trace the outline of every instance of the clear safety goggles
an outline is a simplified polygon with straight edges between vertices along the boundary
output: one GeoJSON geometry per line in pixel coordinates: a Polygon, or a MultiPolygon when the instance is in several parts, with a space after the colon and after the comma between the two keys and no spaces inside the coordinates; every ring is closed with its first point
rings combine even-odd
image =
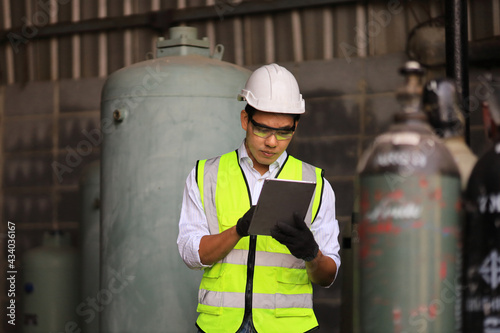
{"type": "Polygon", "coordinates": [[[276,139],[280,141],[287,140],[291,139],[294,133],[295,129],[295,123],[292,127],[276,128],[270,127],[266,125],[258,123],[250,117],[250,121],[252,124],[253,130],[253,134],[261,138],[266,139],[270,137],[271,135],[275,135],[276,139]]]}

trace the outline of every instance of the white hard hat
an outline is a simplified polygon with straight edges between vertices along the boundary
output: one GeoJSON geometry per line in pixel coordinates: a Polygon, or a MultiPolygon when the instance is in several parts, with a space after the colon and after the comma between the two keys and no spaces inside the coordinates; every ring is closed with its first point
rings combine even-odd
{"type": "Polygon", "coordinates": [[[301,114],[305,112],[305,102],[300,94],[298,84],[294,76],[285,68],[274,63],[272,64],[263,66],[254,71],[246,83],[245,87],[238,96],[238,100],[246,100],[248,104],[260,111],[277,113],[296,114],[301,114]]]}

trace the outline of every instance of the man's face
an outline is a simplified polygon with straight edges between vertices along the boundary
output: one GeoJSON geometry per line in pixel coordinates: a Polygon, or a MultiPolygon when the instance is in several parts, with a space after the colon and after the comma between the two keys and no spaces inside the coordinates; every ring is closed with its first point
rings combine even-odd
{"type": "Polygon", "coordinates": [[[269,165],[276,161],[281,154],[285,151],[291,141],[291,137],[284,140],[278,140],[276,136],[283,131],[278,131],[278,133],[271,135],[266,138],[254,134],[255,128],[259,129],[261,124],[262,126],[279,129],[287,131],[295,126],[293,117],[289,115],[257,111],[252,118],[254,122],[251,122],[245,110],[241,111],[241,121],[242,127],[246,132],[246,147],[250,157],[254,164],[254,168],[262,174],[268,171],[269,165]]]}

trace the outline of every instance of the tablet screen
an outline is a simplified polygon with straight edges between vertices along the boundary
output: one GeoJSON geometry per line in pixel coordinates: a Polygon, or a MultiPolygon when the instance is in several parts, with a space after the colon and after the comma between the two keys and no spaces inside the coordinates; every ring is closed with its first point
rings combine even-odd
{"type": "Polygon", "coordinates": [[[270,231],[278,221],[292,222],[294,212],[296,212],[304,219],[311,204],[316,184],[315,182],[286,180],[280,179],[265,179],[263,187],[249,227],[249,234],[262,235],[270,235],[270,231]]]}

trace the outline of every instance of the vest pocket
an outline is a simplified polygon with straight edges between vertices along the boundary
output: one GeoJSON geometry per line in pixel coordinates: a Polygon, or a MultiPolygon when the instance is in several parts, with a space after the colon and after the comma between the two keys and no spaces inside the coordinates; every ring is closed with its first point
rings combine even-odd
{"type": "Polygon", "coordinates": [[[276,305],[275,314],[276,317],[285,317],[308,316],[313,315],[312,304],[312,287],[310,283],[305,269],[297,269],[281,268],[277,276],[277,292],[275,295],[275,301],[276,305]]]}
{"type": "MultiPolygon", "coordinates": [[[[285,268],[281,268],[277,275],[277,279],[278,283],[284,284],[305,285],[309,285],[309,278],[306,269],[285,268]]],[[[284,287],[288,289],[291,286],[285,285],[284,287]]]]}
{"type": "Polygon", "coordinates": [[[313,316],[314,314],[313,310],[312,309],[302,308],[276,308],[275,313],[275,317],[279,318],[280,317],[300,317],[313,316]]]}
{"type": "Polygon", "coordinates": [[[314,314],[312,307],[313,302],[312,298],[312,294],[278,294],[278,292],[275,296],[276,303],[275,316],[278,317],[299,317],[310,316],[314,314]]]}
{"type": "Polygon", "coordinates": [[[199,302],[197,308],[197,312],[214,315],[221,315],[222,311],[222,307],[218,306],[210,305],[213,304],[221,304],[222,300],[222,293],[218,292],[208,291],[209,290],[199,289],[198,300],[199,302]]]}
{"type": "Polygon", "coordinates": [[[232,211],[234,212],[218,213],[219,227],[219,232],[222,232],[236,225],[238,220],[243,216],[245,212],[244,211],[242,215],[240,212],[236,212],[232,211]]]}
{"type": "Polygon", "coordinates": [[[198,312],[216,315],[220,315],[222,312],[222,293],[220,292],[223,288],[221,275],[222,271],[222,266],[219,262],[210,268],[205,269],[198,293],[198,305],[197,310],[198,312]]]}

